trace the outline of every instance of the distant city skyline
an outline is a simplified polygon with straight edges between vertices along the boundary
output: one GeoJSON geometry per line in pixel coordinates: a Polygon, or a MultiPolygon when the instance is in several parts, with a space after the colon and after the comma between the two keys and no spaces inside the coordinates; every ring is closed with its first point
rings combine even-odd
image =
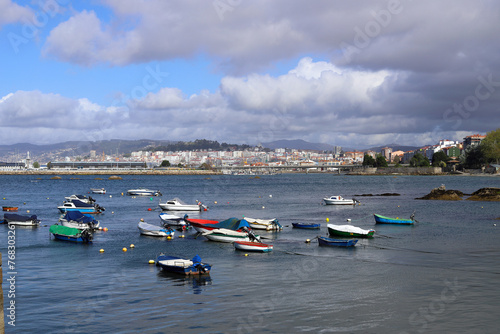
{"type": "Polygon", "coordinates": [[[0,48],[3,61],[0,70],[0,144],[26,143],[49,144],[75,140],[88,141],[152,138],[159,140],[189,141],[201,138],[223,142],[252,145],[284,139],[301,139],[309,142],[359,148],[390,144],[422,146],[442,139],[459,140],[472,133],[485,134],[500,125],[500,65],[498,36],[500,32],[500,3],[492,0],[396,1],[371,1],[365,2],[284,0],[268,1],[203,1],[173,2],[158,0],[139,2],[131,0],[94,2],[57,0],[34,2],[3,0],[0,4],[0,48]]]}

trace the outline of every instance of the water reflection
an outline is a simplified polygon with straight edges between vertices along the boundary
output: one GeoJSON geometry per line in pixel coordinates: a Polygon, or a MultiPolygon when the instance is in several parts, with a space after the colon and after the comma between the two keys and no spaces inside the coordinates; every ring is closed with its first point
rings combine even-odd
{"type": "Polygon", "coordinates": [[[197,275],[190,275],[184,276],[179,274],[173,273],[168,272],[160,269],[157,274],[160,281],[163,281],[173,286],[182,286],[191,285],[194,294],[199,294],[203,291],[203,287],[212,284],[212,280],[209,274],[197,275]]]}

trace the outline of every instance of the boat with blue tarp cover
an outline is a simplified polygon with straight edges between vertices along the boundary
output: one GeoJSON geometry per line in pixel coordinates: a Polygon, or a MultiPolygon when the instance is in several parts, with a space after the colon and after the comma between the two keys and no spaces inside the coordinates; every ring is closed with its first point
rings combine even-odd
{"type": "Polygon", "coordinates": [[[144,222],[142,218],[141,220],[138,224],[138,230],[139,228],[141,234],[144,235],[150,236],[165,237],[173,237],[175,232],[174,230],[168,227],[164,227],[158,226],[144,222]]]}
{"type": "Polygon", "coordinates": [[[40,224],[40,220],[36,218],[38,217],[35,215],[28,216],[12,213],[5,213],[4,216],[4,222],[12,225],[27,226],[39,226],[40,224]]]}
{"type": "Polygon", "coordinates": [[[90,229],[80,230],[78,229],[60,225],[52,225],[48,231],[53,234],[56,239],[60,240],[73,242],[78,243],[91,243],[93,238],[93,233],[90,229]]]}
{"type": "Polygon", "coordinates": [[[99,221],[95,219],[91,216],[87,214],[83,214],[82,212],[78,211],[67,211],[64,215],[60,217],[59,221],[60,225],[79,229],[83,230],[88,228],[92,230],[96,230],[99,226],[99,221]]]}
{"type": "Polygon", "coordinates": [[[198,275],[209,274],[212,266],[206,263],[203,263],[199,255],[194,256],[192,259],[183,259],[179,257],[160,254],[156,260],[156,265],[160,267],[165,271],[185,275],[198,275]]]}
{"type": "Polygon", "coordinates": [[[58,208],[61,213],[64,213],[68,211],[79,211],[83,213],[87,213],[91,214],[100,213],[105,210],[105,209],[97,204],[92,204],[83,202],[79,200],[73,200],[69,201],[66,201],[60,206],[58,208]]]}

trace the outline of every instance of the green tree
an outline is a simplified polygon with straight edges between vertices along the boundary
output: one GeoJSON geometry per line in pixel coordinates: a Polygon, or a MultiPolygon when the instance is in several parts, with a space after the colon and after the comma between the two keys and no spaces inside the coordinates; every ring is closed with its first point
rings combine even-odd
{"type": "Polygon", "coordinates": [[[498,129],[487,133],[486,137],[482,140],[480,145],[485,158],[487,162],[494,162],[498,165],[500,162],[500,128],[498,129]]]}
{"type": "Polygon", "coordinates": [[[375,166],[376,164],[376,163],[375,159],[371,156],[365,153],[362,165],[365,166],[375,166]]]}
{"type": "Polygon", "coordinates": [[[47,164],[47,169],[51,169],[52,167],[52,163],[49,161],[47,164]]]}
{"type": "Polygon", "coordinates": [[[376,160],[376,167],[387,167],[388,165],[387,161],[386,160],[385,156],[381,155],[377,155],[376,160]]]}
{"type": "Polygon", "coordinates": [[[450,160],[450,159],[443,151],[439,151],[439,152],[434,153],[432,159],[432,165],[433,167],[437,167],[442,166],[441,162],[444,162],[446,167],[446,162],[450,160]]]}
{"type": "Polygon", "coordinates": [[[426,167],[430,166],[430,164],[428,158],[424,156],[420,153],[415,153],[415,155],[411,158],[410,162],[410,166],[413,167],[426,167]]]}
{"type": "Polygon", "coordinates": [[[199,168],[199,169],[206,170],[212,170],[212,168],[210,164],[205,162],[206,163],[201,164],[199,168]]]}
{"type": "Polygon", "coordinates": [[[463,165],[466,168],[474,169],[478,169],[482,167],[485,163],[485,159],[483,151],[482,145],[476,145],[470,147],[466,149],[464,155],[460,157],[463,165]]]}
{"type": "Polygon", "coordinates": [[[160,166],[161,167],[170,167],[171,165],[169,161],[167,160],[163,160],[160,166]]]}
{"type": "Polygon", "coordinates": [[[33,164],[33,168],[39,168],[40,166],[39,162],[36,162],[36,160],[33,164]]]}

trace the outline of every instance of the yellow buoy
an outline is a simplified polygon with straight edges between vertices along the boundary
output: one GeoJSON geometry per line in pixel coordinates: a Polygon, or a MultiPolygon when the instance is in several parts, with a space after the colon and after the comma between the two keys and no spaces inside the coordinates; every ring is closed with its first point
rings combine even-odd
{"type": "Polygon", "coordinates": [[[310,239],[306,239],[305,243],[306,241],[306,243],[310,243],[310,239]]]}
{"type": "Polygon", "coordinates": [[[168,241],[169,240],[173,238],[169,235],[170,236],[167,236],[168,241]]]}
{"type": "Polygon", "coordinates": [[[179,238],[184,238],[185,236],[184,235],[180,235],[179,238]]]}
{"type": "Polygon", "coordinates": [[[103,253],[104,251],[104,249],[100,249],[100,252],[103,253]]]}
{"type": "Polygon", "coordinates": [[[156,262],[153,260],[149,260],[149,264],[153,264],[156,262]]]}
{"type": "Polygon", "coordinates": [[[214,204],[217,204],[217,201],[214,201],[214,204]]]}
{"type": "Polygon", "coordinates": [[[265,206],[262,206],[262,209],[265,209],[265,206]]]}
{"type": "Polygon", "coordinates": [[[104,232],[107,232],[108,230],[107,226],[106,228],[105,226],[103,229],[104,232]]]}
{"type": "Polygon", "coordinates": [[[121,195],[123,196],[124,194],[122,191],[121,195]]]}
{"type": "Polygon", "coordinates": [[[329,222],[329,218],[327,216],[326,221],[327,222],[329,222]]]}
{"type": "Polygon", "coordinates": [[[27,210],[27,213],[30,213],[30,210],[27,210]]]}
{"type": "Polygon", "coordinates": [[[134,248],[135,246],[136,245],[132,244],[131,243],[130,248],[134,248]]]}
{"type": "Polygon", "coordinates": [[[128,249],[124,247],[122,250],[124,252],[128,251],[126,250],[128,249]]]}
{"type": "Polygon", "coordinates": [[[244,256],[248,256],[247,252],[244,256]]]}

